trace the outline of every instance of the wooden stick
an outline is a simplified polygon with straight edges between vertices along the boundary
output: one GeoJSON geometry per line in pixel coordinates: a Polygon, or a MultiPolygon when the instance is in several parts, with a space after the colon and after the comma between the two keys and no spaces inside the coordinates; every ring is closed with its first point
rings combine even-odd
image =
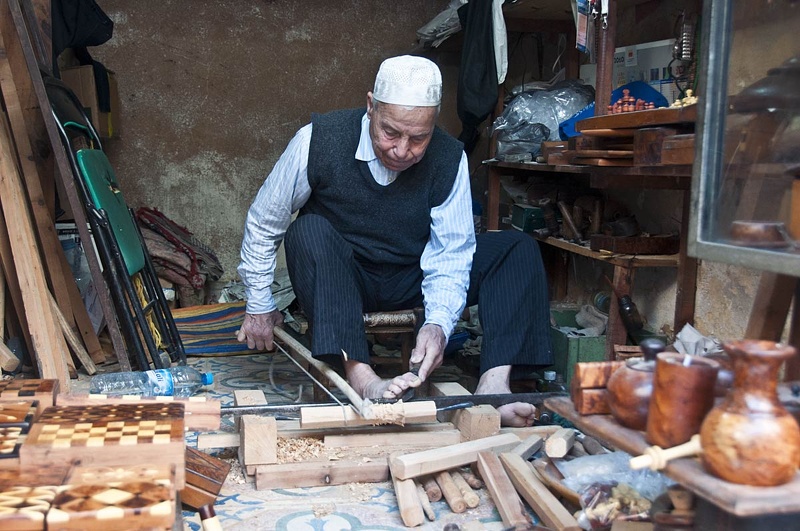
{"type": "Polygon", "coordinates": [[[435,521],[436,515],[426,492],[423,486],[415,482],[416,486],[417,494],[421,504],[424,513],[428,520],[435,521]]]}
{"type": "Polygon", "coordinates": [[[459,488],[464,500],[469,508],[474,508],[478,506],[480,502],[480,498],[472,489],[461,474],[457,471],[451,471],[450,473],[455,485],[459,488]]]}
{"type": "Polygon", "coordinates": [[[517,447],[515,447],[512,451],[524,459],[527,460],[541,448],[544,443],[542,437],[535,435],[531,435],[520,443],[517,447]]]}
{"type": "Polygon", "coordinates": [[[453,512],[457,513],[461,513],[465,511],[467,507],[466,502],[463,497],[460,490],[453,480],[453,479],[448,471],[443,471],[435,474],[435,478],[443,494],[445,499],[453,512]]]}
{"type": "MultiPolygon", "coordinates": [[[[525,510],[523,503],[497,455],[491,452],[479,452],[477,461],[478,467],[505,526],[512,527],[519,525],[529,525],[531,522],[525,510]]],[[[510,454],[515,456],[521,460],[516,454],[510,454]]]]}
{"type": "Polygon", "coordinates": [[[72,350],[81,362],[88,375],[93,375],[97,373],[97,369],[93,361],[85,349],[81,340],[74,331],[61,311],[53,295],[49,293],[52,308],[60,325],[67,342],[72,350]]]}
{"type": "Polygon", "coordinates": [[[422,484],[428,498],[432,502],[440,501],[443,495],[441,489],[435,480],[434,476],[428,476],[423,478],[422,479],[422,484]]]}
{"type": "Polygon", "coordinates": [[[542,482],[536,478],[530,465],[519,456],[509,452],[500,455],[500,459],[513,485],[547,526],[558,531],[580,529],[575,519],[542,482]]]}
{"type": "Polygon", "coordinates": [[[565,456],[573,446],[575,439],[575,430],[568,428],[561,428],[555,433],[547,438],[545,445],[545,453],[552,458],[561,458],[565,456]]]}
{"type": "Polygon", "coordinates": [[[471,471],[463,470],[458,471],[472,489],[480,489],[484,486],[482,481],[474,474],[471,471]]]}
{"type": "Polygon", "coordinates": [[[362,399],[358,393],[349,385],[349,383],[327,364],[314,358],[310,351],[292,337],[286,331],[276,327],[273,331],[275,338],[279,339],[294,352],[304,358],[308,363],[319,371],[333,383],[338,389],[344,393],[353,408],[364,418],[376,418],[374,412],[371,407],[373,405],[369,399],[362,399]]]}
{"type": "Polygon", "coordinates": [[[421,502],[417,493],[416,485],[413,479],[401,480],[393,476],[392,479],[399,510],[403,523],[408,527],[414,527],[424,524],[425,518],[421,502]]]}
{"type": "Polygon", "coordinates": [[[636,470],[644,468],[649,468],[655,471],[664,468],[669,460],[678,458],[691,456],[702,453],[702,448],[699,433],[691,437],[689,442],[669,448],[663,449],[657,446],[652,446],[646,449],[642,455],[635,457],[631,459],[629,465],[631,469],[636,470]]]}

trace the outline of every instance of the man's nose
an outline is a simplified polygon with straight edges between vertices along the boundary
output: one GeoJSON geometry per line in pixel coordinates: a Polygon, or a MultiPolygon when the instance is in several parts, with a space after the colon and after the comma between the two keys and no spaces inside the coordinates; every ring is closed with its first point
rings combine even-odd
{"type": "Polygon", "coordinates": [[[409,147],[409,143],[407,139],[403,139],[401,138],[395,143],[394,148],[395,153],[398,158],[403,159],[407,157],[410,150],[409,147]]]}

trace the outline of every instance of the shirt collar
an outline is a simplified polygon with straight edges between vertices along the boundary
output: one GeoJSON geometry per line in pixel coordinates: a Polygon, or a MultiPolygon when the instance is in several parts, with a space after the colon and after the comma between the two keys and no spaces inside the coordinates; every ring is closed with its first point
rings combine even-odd
{"type": "Polygon", "coordinates": [[[356,160],[359,160],[367,162],[377,159],[369,133],[370,120],[367,113],[365,113],[361,121],[361,132],[359,142],[355,156],[356,160]]]}

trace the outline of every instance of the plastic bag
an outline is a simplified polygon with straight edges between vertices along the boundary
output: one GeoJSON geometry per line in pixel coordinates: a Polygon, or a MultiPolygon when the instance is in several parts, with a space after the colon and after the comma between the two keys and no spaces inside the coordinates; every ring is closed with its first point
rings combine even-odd
{"type": "Polygon", "coordinates": [[[647,520],[652,503],[640,495],[637,491],[627,484],[609,480],[592,483],[579,492],[580,502],[582,509],[577,519],[579,524],[582,529],[594,531],[604,531],[610,529],[615,520],[647,520]]]}
{"type": "Polygon", "coordinates": [[[575,80],[571,80],[558,83],[548,90],[524,92],[514,98],[501,115],[492,123],[492,133],[497,132],[497,159],[508,160],[507,156],[530,153],[533,158],[540,153],[541,142],[548,140],[559,140],[558,128],[560,123],[585,107],[594,99],[594,89],[575,80]]]}

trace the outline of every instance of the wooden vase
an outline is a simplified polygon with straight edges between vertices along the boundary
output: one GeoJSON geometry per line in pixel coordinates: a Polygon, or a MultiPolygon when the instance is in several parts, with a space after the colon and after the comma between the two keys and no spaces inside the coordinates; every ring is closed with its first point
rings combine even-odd
{"type": "Polygon", "coordinates": [[[609,408],[613,417],[622,425],[631,429],[644,431],[647,424],[648,409],[653,389],[653,376],[656,355],[664,349],[664,343],[659,340],[650,338],[643,340],[640,346],[645,357],[628,359],[625,366],[615,371],[609,379],[607,386],[609,408]]]}
{"type": "Polygon", "coordinates": [[[800,428],[795,420],[779,402],[776,391],[779,371],[782,363],[796,354],[793,347],[771,341],[743,340],[726,343],[722,346],[733,361],[734,383],[726,398],[707,415],[700,432],[703,451],[702,460],[705,467],[710,473],[730,482],[756,486],[774,486],[790,482],[795,476],[800,458],[800,428]]]}

